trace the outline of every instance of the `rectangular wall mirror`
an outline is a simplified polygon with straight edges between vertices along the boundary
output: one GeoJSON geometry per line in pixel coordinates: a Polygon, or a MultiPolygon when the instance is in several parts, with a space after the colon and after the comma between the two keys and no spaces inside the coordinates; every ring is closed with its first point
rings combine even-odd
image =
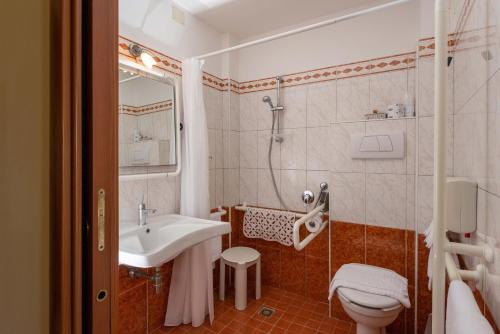
{"type": "Polygon", "coordinates": [[[179,172],[179,122],[176,81],[172,79],[153,72],[148,72],[120,63],[119,79],[119,164],[121,176],[146,176],[156,174],[175,174],[179,172]]]}

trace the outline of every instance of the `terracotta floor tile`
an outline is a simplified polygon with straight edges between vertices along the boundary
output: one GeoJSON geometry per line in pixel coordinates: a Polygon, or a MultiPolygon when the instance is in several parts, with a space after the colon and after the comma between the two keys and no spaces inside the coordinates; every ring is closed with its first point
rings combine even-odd
{"type": "Polygon", "coordinates": [[[316,330],[312,328],[306,327],[304,327],[301,332],[301,334],[311,334],[316,333],[316,330]]]}
{"type": "Polygon", "coordinates": [[[334,333],[355,333],[355,328],[354,324],[337,319],[328,317],[328,304],[288,291],[268,286],[264,286],[262,290],[263,295],[260,300],[250,299],[246,311],[239,311],[234,308],[234,295],[230,295],[226,301],[215,301],[215,319],[212,325],[208,321],[198,328],[194,328],[188,324],[176,327],[161,327],[154,330],[152,334],[177,333],[210,334],[257,334],[268,333],[275,334],[288,333],[292,334],[321,333],[329,334],[334,333]],[[263,306],[274,308],[276,312],[270,317],[261,316],[260,311],[263,306]]]}
{"type": "Polygon", "coordinates": [[[284,329],[288,329],[288,328],[291,324],[291,322],[283,319],[282,317],[275,325],[275,327],[276,327],[284,329]]]}
{"type": "Polygon", "coordinates": [[[261,330],[268,332],[270,332],[273,327],[273,325],[266,322],[262,322],[258,328],[261,330]]]}
{"type": "Polygon", "coordinates": [[[295,323],[292,323],[290,327],[288,328],[287,332],[292,333],[301,333],[301,331],[306,327],[295,323]]]}
{"type": "Polygon", "coordinates": [[[281,328],[277,327],[274,327],[271,331],[270,333],[273,334],[282,334],[287,332],[286,329],[281,328]]]}

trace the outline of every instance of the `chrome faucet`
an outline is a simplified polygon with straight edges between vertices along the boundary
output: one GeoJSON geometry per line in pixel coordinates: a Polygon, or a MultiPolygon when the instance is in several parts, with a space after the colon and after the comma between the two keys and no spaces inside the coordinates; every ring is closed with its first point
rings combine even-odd
{"type": "Polygon", "coordinates": [[[156,209],[148,209],[146,208],[146,204],[143,202],[142,201],[139,205],[138,209],[139,223],[138,221],[139,226],[143,226],[146,225],[146,218],[149,212],[154,214],[156,211],[156,209]]]}

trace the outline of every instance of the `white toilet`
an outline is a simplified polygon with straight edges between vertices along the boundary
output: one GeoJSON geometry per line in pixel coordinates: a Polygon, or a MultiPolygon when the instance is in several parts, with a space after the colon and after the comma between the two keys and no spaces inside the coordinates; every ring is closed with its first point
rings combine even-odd
{"type": "Polygon", "coordinates": [[[403,307],[399,301],[390,297],[368,293],[340,286],[337,290],[337,294],[345,311],[356,323],[356,334],[386,334],[385,327],[392,323],[398,316],[403,307]]]}

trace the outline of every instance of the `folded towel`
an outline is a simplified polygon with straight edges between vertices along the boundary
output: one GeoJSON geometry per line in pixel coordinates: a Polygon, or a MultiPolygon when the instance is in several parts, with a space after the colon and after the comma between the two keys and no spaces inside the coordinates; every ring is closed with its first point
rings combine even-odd
{"type": "Polygon", "coordinates": [[[446,316],[446,334],[468,334],[472,333],[477,334],[493,334],[494,332],[490,324],[482,314],[468,285],[461,281],[455,280],[450,283],[448,294],[446,316]]]}
{"type": "Polygon", "coordinates": [[[364,292],[390,297],[396,299],[403,305],[409,309],[411,306],[408,294],[408,282],[406,278],[391,270],[374,266],[354,263],[343,265],[337,272],[332,280],[329,291],[329,300],[331,300],[337,288],[342,287],[353,289],[364,292]]]}
{"type": "Polygon", "coordinates": [[[248,207],[244,215],[243,230],[244,236],[248,238],[260,238],[269,241],[276,241],[286,246],[291,246],[293,243],[293,228],[296,217],[295,213],[291,212],[276,210],[248,207]]]}

